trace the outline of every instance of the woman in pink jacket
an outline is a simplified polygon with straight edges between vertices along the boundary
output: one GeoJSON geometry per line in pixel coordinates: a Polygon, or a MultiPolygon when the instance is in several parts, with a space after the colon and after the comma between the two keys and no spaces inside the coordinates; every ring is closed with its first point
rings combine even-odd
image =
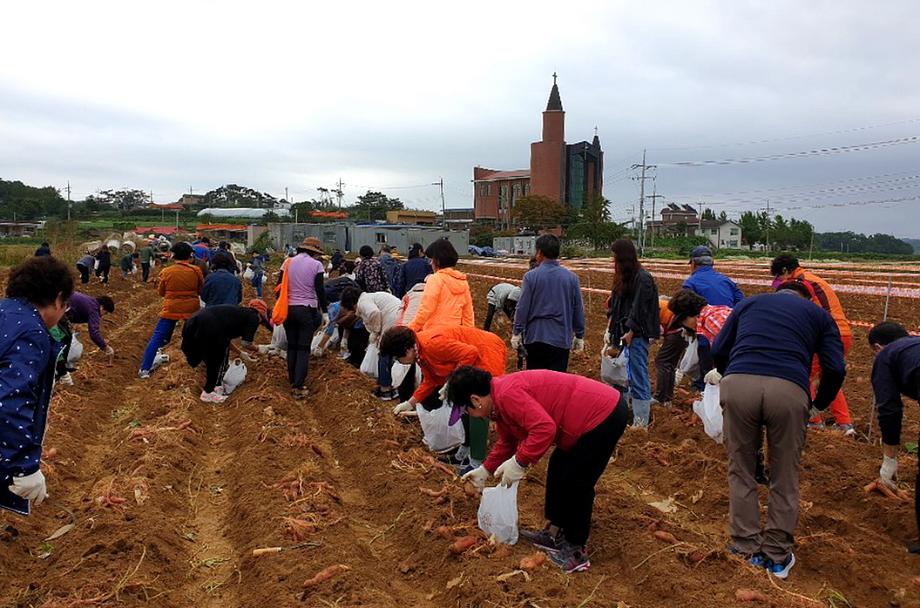
{"type": "Polygon", "coordinates": [[[494,378],[486,371],[467,365],[457,369],[448,380],[448,399],[456,408],[452,420],[465,410],[471,417],[490,419],[495,422],[499,438],[480,467],[462,476],[481,489],[490,475],[498,477],[503,485],[509,486],[523,477],[528,467],[536,462],[555,444],[548,466],[546,479],[545,514],[549,524],[541,531],[522,530],[521,535],[528,541],[547,552],[551,560],[567,572],[585,571],[590,566],[586,546],[590,528],[596,484],[606,468],[627,423],[627,407],[620,407],[621,395],[616,389],[582,376],[546,370],[529,370],[494,378]]]}

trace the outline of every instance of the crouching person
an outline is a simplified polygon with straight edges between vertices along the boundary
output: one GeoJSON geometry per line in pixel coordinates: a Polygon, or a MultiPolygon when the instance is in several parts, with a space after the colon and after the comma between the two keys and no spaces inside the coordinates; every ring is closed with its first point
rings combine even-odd
{"type": "Polygon", "coordinates": [[[47,497],[46,482],[40,468],[41,451],[55,375],[55,363],[62,346],[53,342],[49,332],[64,316],[66,303],[74,289],[74,282],[68,267],[50,255],[30,259],[10,272],[5,299],[0,300],[0,324],[3,328],[0,338],[0,504],[25,512],[23,499],[32,505],[38,505],[47,497]]]}
{"type": "Polygon", "coordinates": [[[231,341],[237,338],[241,338],[241,346],[249,350],[257,350],[252,346],[255,334],[260,324],[271,329],[266,304],[260,300],[251,300],[246,308],[232,305],[217,305],[204,308],[187,320],[182,331],[182,350],[189,364],[193,368],[204,362],[206,367],[206,381],[200,397],[201,401],[207,403],[223,403],[227,398],[220,384],[227,368],[231,349],[242,354],[245,359],[252,361],[253,357],[243,352],[231,341]]]}
{"type": "MultiPolygon", "coordinates": [[[[493,377],[504,375],[507,358],[507,348],[503,339],[492,333],[472,327],[439,326],[417,333],[405,326],[396,326],[386,331],[382,337],[380,347],[381,356],[394,358],[404,365],[418,363],[422,372],[422,381],[411,397],[394,408],[394,414],[400,415],[415,410],[417,403],[429,411],[442,407],[439,393],[447,378],[458,367],[471,365],[484,369],[493,377]]],[[[452,458],[461,475],[481,466],[486,457],[489,426],[488,420],[481,418],[473,419],[462,415],[465,434],[464,444],[452,458]]]]}
{"type": "Polygon", "coordinates": [[[486,371],[472,367],[461,367],[448,378],[448,400],[474,418],[490,419],[495,422],[499,437],[482,466],[462,477],[481,488],[491,474],[507,487],[524,477],[527,467],[537,462],[553,444],[557,446],[550,457],[546,477],[545,516],[549,523],[542,531],[521,530],[522,537],[548,553],[551,560],[567,572],[585,571],[590,565],[587,549],[596,485],[607,466],[627,423],[627,408],[621,404],[621,395],[617,390],[599,382],[577,375],[545,370],[529,370],[494,378],[486,371]]]}

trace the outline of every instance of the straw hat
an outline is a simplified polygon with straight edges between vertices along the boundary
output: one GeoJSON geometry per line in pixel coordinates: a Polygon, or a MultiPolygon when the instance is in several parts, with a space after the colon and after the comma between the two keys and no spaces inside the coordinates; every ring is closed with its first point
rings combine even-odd
{"type": "Polygon", "coordinates": [[[324,254],[322,243],[319,238],[315,237],[307,237],[301,244],[299,248],[304,249],[311,253],[324,254]]]}

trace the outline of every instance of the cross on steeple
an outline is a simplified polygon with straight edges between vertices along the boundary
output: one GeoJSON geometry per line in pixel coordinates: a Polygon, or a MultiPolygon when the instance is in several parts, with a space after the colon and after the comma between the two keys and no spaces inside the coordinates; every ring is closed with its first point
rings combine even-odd
{"type": "Polygon", "coordinates": [[[555,70],[552,76],[554,80],[554,85],[556,85],[557,76],[557,72],[556,74],[555,70]]]}
{"type": "Polygon", "coordinates": [[[595,124],[594,131],[594,135],[597,136],[598,134],[598,128],[595,124]]]}

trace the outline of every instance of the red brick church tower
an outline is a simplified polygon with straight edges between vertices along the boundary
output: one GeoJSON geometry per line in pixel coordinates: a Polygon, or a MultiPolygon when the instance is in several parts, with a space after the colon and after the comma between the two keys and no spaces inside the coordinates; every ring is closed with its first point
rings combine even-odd
{"type": "Polygon", "coordinates": [[[554,72],[553,77],[554,82],[551,90],[546,109],[543,113],[542,141],[531,143],[530,188],[531,195],[545,196],[557,202],[564,201],[566,152],[565,135],[565,114],[554,72]]]}

